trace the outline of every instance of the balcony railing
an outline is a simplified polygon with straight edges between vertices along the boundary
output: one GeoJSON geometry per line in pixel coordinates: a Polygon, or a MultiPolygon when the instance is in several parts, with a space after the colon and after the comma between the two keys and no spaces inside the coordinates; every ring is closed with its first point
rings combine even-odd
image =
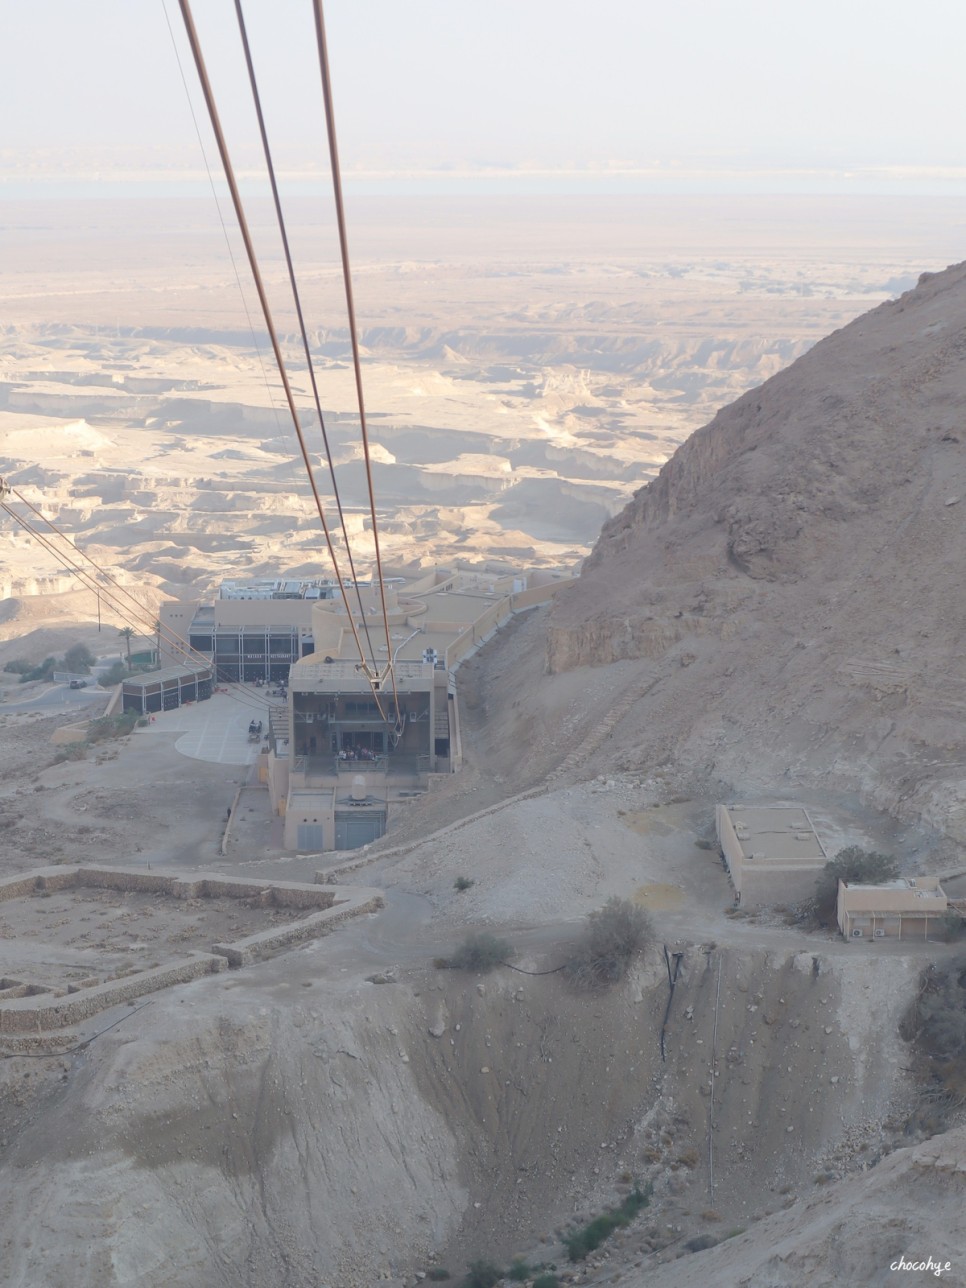
{"type": "Polygon", "coordinates": [[[337,756],[327,755],[300,755],[292,758],[292,773],[304,775],[306,782],[311,779],[318,780],[360,774],[394,775],[412,777],[424,775],[435,771],[434,758],[427,754],[403,753],[376,756],[373,760],[344,760],[337,756]]]}

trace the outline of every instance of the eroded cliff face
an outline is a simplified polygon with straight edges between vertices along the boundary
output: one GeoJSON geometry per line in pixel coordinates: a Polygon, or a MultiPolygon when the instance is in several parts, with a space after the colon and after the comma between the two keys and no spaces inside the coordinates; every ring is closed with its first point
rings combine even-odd
{"type": "Polygon", "coordinates": [[[966,617],[959,585],[966,555],[966,265],[923,278],[917,288],[834,333],[785,371],[723,410],[679,449],[657,477],[605,528],[578,582],[557,600],[548,626],[547,655],[550,672],[635,658],[657,663],[660,682],[641,709],[639,754],[652,757],[656,749],[736,782],[765,760],[784,776],[835,774],[887,807],[924,817],[958,834],[966,817],[956,765],[966,757],[959,717],[966,701],[966,668],[960,650],[966,617]]]}

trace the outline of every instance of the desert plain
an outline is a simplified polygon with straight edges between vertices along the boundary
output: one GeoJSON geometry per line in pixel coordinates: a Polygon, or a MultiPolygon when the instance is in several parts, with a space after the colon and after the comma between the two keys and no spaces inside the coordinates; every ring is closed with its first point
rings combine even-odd
{"type": "MultiPolygon", "coordinates": [[[[738,917],[713,842],[713,802],[725,791],[806,802],[829,851],[851,844],[895,852],[909,870],[956,871],[959,845],[936,817],[919,817],[901,768],[876,754],[917,694],[866,651],[850,676],[847,744],[799,719],[781,746],[781,679],[755,680],[787,645],[797,695],[819,689],[767,601],[772,582],[679,567],[673,541],[664,552],[670,591],[651,547],[646,615],[686,624],[652,655],[600,648],[639,607],[631,540],[608,575],[608,536],[619,548],[625,507],[695,430],[857,317],[960,257],[966,202],[928,198],[406,198],[354,200],[352,235],[379,526],[389,569],[465,565],[578,568],[605,529],[593,592],[517,618],[458,670],[465,767],[397,814],[383,842],[325,864],[281,850],[279,824],[245,761],[195,758],[173,713],[76,761],[59,759],[51,735],[106,700],[4,677],[0,724],[2,876],[72,862],[274,879],[379,885],[386,905],[307,946],[96,1015],[48,1049],[1,1041],[0,1282],[21,1288],[94,1285],[410,1288],[446,1268],[457,1283],[471,1258],[554,1266],[562,1282],[598,1285],[889,1283],[893,1258],[921,1248],[957,1262],[945,1283],[966,1282],[961,1230],[962,1128],[930,1136],[900,1025],[924,967],[952,959],[951,944],[888,945],[875,955],[776,910],[738,917]],[[552,974],[594,910],[615,895],[648,909],[654,940],[621,987],[588,998],[552,974]],[[649,1208],[591,1259],[568,1263],[563,1235],[627,1197],[635,1184],[654,1187],[649,1208]],[[516,969],[479,977],[432,966],[469,931],[506,935],[516,969]],[[572,639],[571,662],[548,673],[548,623],[572,639]],[[730,601],[742,608],[742,636],[725,629],[730,601]],[[681,980],[668,999],[669,959],[679,952],[681,980]]],[[[14,203],[5,206],[0,474],[154,612],[162,598],[202,598],[226,576],[325,575],[323,547],[237,248],[207,205],[146,200],[14,203]]],[[[372,541],[331,226],[300,205],[293,226],[331,451],[357,556],[371,569],[372,541]]],[[[5,516],[0,577],[0,661],[61,650],[77,640],[116,654],[121,618],[96,625],[94,596],[5,516]]],[[[79,972],[108,974],[182,934],[181,922],[118,891],[82,912],[40,892],[17,933],[37,945],[52,925],[79,972]]],[[[324,496],[328,473],[266,212],[256,225],[324,496]]],[[[202,913],[191,907],[189,947],[207,943],[202,913]]],[[[895,762],[935,763],[903,742],[895,762]]],[[[804,380],[802,405],[822,381],[804,380]]]]}

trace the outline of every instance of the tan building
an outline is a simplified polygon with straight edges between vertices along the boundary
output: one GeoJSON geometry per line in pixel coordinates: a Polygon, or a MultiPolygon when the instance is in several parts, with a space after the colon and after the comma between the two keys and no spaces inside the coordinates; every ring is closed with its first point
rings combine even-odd
{"type": "Polygon", "coordinates": [[[837,921],[844,938],[852,940],[893,938],[925,940],[941,938],[941,922],[949,908],[947,897],[937,877],[920,876],[915,878],[900,878],[878,884],[857,884],[839,880],[837,904],[837,921]]]}
{"type": "Polygon", "coordinates": [[[269,755],[275,795],[281,797],[284,779],[285,847],[305,852],[356,848],[385,834],[389,808],[425,791],[430,775],[451,772],[456,759],[455,696],[447,671],[430,662],[398,662],[395,669],[395,691],[389,685],[377,696],[357,664],[347,660],[306,661],[294,665],[290,678],[287,734],[282,747],[277,737],[269,755]]]}
{"type": "Polygon", "coordinates": [[[743,907],[777,906],[798,902],[814,894],[816,880],[829,859],[804,807],[796,805],[752,806],[718,804],[716,808],[716,830],[722,857],[734,887],[736,900],[743,907]]]}
{"type": "Polygon", "coordinates": [[[444,573],[437,571],[411,581],[394,580],[386,586],[387,631],[378,587],[353,587],[349,594],[351,621],[342,598],[317,600],[312,606],[308,626],[314,652],[291,665],[288,680],[288,707],[285,721],[273,716],[264,771],[276,810],[285,816],[284,847],[308,853],[355,848],[383,836],[392,809],[427,790],[433,776],[456,772],[461,760],[455,669],[515,613],[547,601],[566,578],[554,573],[499,575],[478,569],[444,573]],[[376,693],[359,662],[360,643],[371,669],[381,677],[376,693]],[[386,670],[391,659],[395,684],[386,670]]]}
{"type": "Polygon", "coordinates": [[[292,664],[315,650],[311,629],[313,605],[340,592],[337,584],[325,580],[259,579],[247,582],[224,581],[212,602],[172,601],[161,604],[159,614],[162,630],[162,660],[170,665],[201,657],[211,662],[220,683],[285,683],[292,664]]]}

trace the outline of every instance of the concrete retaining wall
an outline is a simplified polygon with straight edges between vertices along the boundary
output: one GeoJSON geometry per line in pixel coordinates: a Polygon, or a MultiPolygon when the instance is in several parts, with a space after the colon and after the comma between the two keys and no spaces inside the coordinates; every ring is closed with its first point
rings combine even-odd
{"type": "MultiPolygon", "coordinates": [[[[212,951],[223,954],[232,968],[248,964],[269,953],[302,941],[328,933],[335,925],[348,917],[378,910],[384,905],[381,893],[374,889],[363,888],[353,890],[349,897],[330,908],[283,927],[270,929],[227,944],[215,944],[212,951]]],[[[335,891],[328,887],[327,892],[335,900],[335,891]]]]}
{"type": "Polygon", "coordinates": [[[236,879],[201,872],[188,877],[168,872],[132,870],[97,866],[47,867],[0,881],[0,902],[63,890],[91,888],[156,893],[179,899],[228,898],[255,899],[264,906],[317,910],[296,922],[260,932],[231,943],[214,945],[211,953],[195,953],[171,963],[90,987],[76,981],[66,996],[39,989],[22,980],[9,980],[0,994],[0,1036],[40,1034],[80,1022],[105,1009],[128,1002],[145,994],[223,970],[228,966],[239,967],[298,942],[326,934],[343,919],[383,907],[381,892],[374,888],[236,879]]]}
{"type": "Polygon", "coordinates": [[[199,954],[168,965],[147,970],[63,997],[53,998],[48,994],[10,1000],[0,1007],[0,1035],[40,1032],[78,1023],[107,1008],[129,1002],[147,993],[224,970],[228,964],[223,956],[214,954],[199,954]]]}

